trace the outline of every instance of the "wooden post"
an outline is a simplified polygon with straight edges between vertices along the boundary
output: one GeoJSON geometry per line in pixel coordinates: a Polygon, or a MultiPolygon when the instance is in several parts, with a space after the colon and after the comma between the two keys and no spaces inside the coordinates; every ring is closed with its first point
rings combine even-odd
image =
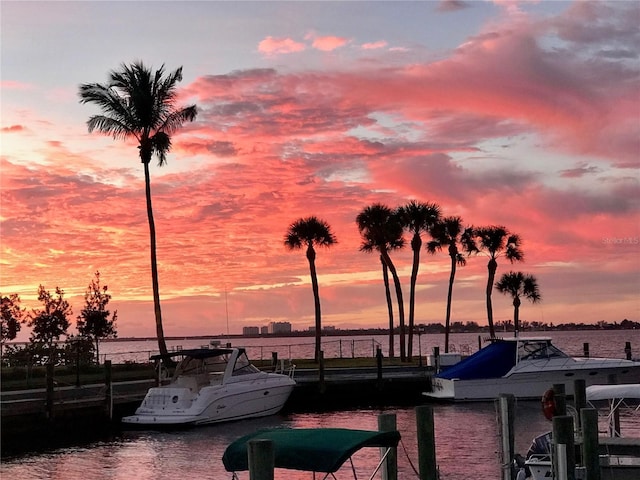
{"type": "Polygon", "coordinates": [[[53,419],[54,413],[54,367],[53,363],[49,362],[46,366],[46,413],[49,420],[53,419]]]}
{"type": "Polygon", "coordinates": [[[587,480],[601,480],[601,470],[599,462],[598,427],[598,419],[597,410],[592,408],[581,408],[580,415],[582,427],[582,462],[585,467],[587,480]]]}
{"type": "Polygon", "coordinates": [[[428,405],[420,405],[415,408],[416,413],[419,471],[420,480],[437,480],[438,476],[436,460],[435,429],[433,413],[433,408],[428,405]]]}
{"type": "Polygon", "coordinates": [[[377,377],[377,385],[380,390],[382,387],[382,357],[383,359],[382,351],[380,347],[377,347],[376,351],[376,355],[377,377]]]}
{"type": "Polygon", "coordinates": [[[565,384],[553,384],[554,397],[556,405],[556,415],[563,416],[567,414],[566,405],[566,401],[565,384]]]}
{"type": "MultiPolygon", "coordinates": [[[[381,469],[382,480],[398,480],[397,453],[397,448],[391,448],[381,469]]],[[[382,432],[393,431],[397,430],[396,414],[380,414],[378,417],[378,430],[382,432]]],[[[387,448],[380,448],[380,452],[381,458],[385,453],[387,448]]]]}
{"type": "Polygon", "coordinates": [[[325,376],[324,367],[325,369],[324,360],[324,351],[320,349],[319,354],[319,359],[318,357],[319,363],[319,390],[322,394],[326,391],[325,376]]]}
{"type": "Polygon", "coordinates": [[[439,346],[435,346],[433,348],[434,360],[435,370],[437,374],[440,370],[440,359],[439,346]]]}
{"type": "Polygon", "coordinates": [[[628,360],[632,360],[631,342],[630,341],[626,341],[628,342],[625,342],[625,348],[624,350],[626,355],[626,359],[628,360]]]}
{"type": "MultiPolygon", "coordinates": [[[[574,382],[574,406],[577,412],[581,412],[581,409],[586,408],[587,404],[586,399],[586,381],[583,379],[575,379],[574,382]]],[[[577,418],[578,423],[577,427],[580,430],[582,424],[580,415],[577,418]]]]}
{"type": "Polygon", "coordinates": [[[583,349],[584,357],[587,358],[590,356],[589,353],[589,344],[588,342],[584,342],[583,345],[583,349]]]}
{"type": "Polygon", "coordinates": [[[273,441],[266,439],[256,439],[248,442],[247,447],[249,474],[249,480],[274,480],[275,461],[273,441]]]}
{"type": "Polygon", "coordinates": [[[502,480],[512,480],[513,476],[513,461],[515,453],[514,422],[515,396],[511,394],[501,394],[497,401],[499,406],[502,450],[502,480]]]}
{"type": "Polygon", "coordinates": [[[107,418],[111,421],[113,417],[113,408],[112,385],[112,364],[111,360],[105,360],[104,364],[105,370],[105,411],[107,418]]]}
{"type": "MultiPolygon", "coordinates": [[[[553,417],[552,421],[553,427],[553,438],[554,448],[558,445],[566,445],[566,458],[567,480],[575,480],[575,450],[573,417],[569,415],[558,415],[553,417]]],[[[557,456],[553,459],[554,465],[554,471],[559,472],[558,467],[557,456]]]]}
{"type": "Polygon", "coordinates": [[[278,355],[277,351],[273,352],[272,353],[272,370],[275,371],[276,371],[278,363],[278,355]]]}

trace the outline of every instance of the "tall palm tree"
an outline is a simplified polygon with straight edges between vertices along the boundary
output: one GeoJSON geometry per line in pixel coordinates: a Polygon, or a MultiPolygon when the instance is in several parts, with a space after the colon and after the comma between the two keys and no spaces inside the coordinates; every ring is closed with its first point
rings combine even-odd
{"type": "Polygon", "coordinates": [[[405,205],[398,208],[398,214],[404,228],[412,235],[411,244],[413,255],[412,269],[410,283],[409,319],[408,324],[407,360],[411,362],[413,345],[413,336],[415,313],[415,292],[420,259],[420,253],[422,246],[422,239],[421,234],[429,232],[439,220],[441,214],[440,207],[434,203],[425,203],[412,200],[405,205]]]}
{"type": "Polygon", "coordinates": [[[491,338],[495,338],[495,331],[493,319],[492,299],[491,298],[495,276],[498,265],[497,258],[503,256],[512,263],[516,261],[523,261],[524,255],[520,247],[521,243],[520,237],[516,234],[512,234],[503,226],[487,226],[473,229],[473,233],[474,241],[467,242],[467,251],[471,253],[484,253],[489,256],[488,267],[488,279],[486,289],[486,300],[487,316],[491,338]]]}
{"type": "Polygon", "coordinates": [[[130,65],[122,64],[120,70],[114,70],[109,73],[107,83],[102,84],[96,83],[82,84],[79,89],[80,103],[96,104],[103,114],[91,116],[87,123],[89,132],[97,131],[121,140],[134,139],[138,142],[139,156],[144,168],[147,213],[149,226],[152,281],[157,338],[160,354],[167,354],[167,349],[163,329],[160,303],[156,247],[156,239],[151,197],[149,164],[154,154],[158,159],[158,165],[163,166],[166,162],[166,157],[171,147],[171,135],[187,121],[192,121],[196,118],[197,110],[195,105],[180,107],[176,106],[177,85],[182,79],[182,67],[166,74],[163,66],[154,72],[141,62],[135,62],[130,65]]]}
{"type": "Polygon", "coordinates": [[[445,324],[445,353],[448,353],[449,347],[450,325],[453,286],[458,265],[461,266],[466,266],[466,259],[460,251],[459,246],[465,249],[464,246],[470,240],[472,232],[470,228],[463,229],[463,223],[461,217],[457,216],[450,216],[444,218],[435,225],[431,232],[433,240],[427,243],[427,251],[432,254],[447,247],[451,263],[448,289],[445,324]]]}
{"type": "Polygon", "coordinates": [[[517,338],[519,331],[519,308],[521,304],[520,298],[523,297],[533,303],[540,301],[541,297],[537,280],[533,275],[510,271],[502,275],[501,279],[495,284],[495,288],[502,293],[511,295],[513,300],[514,312],[514,334],[517,338]]]}
{"type": "Polygon", "coordinates": [[[363,209],[356,217],[356,221],[360,233],[363,239],[360,250],[366,252],[378,251],[385,264],[391,273],[394,281],[398,307],[400,334],[400,361],[406,361],[404,308],[401,285],[395,266],[390,258],[389,251],[402,248],[404,244],[402,224],[396,212],[387,206],[380,204],[374,204],[363,209]]]}
{"type": "Polygon", "coordinates": [[[309,264],[315,307],[315,361],[319,362],[321,347],[321,310],[318,283],[315,263],[316,253],[314,246],[330,247],[337,242],[336,238],[332,232],[328,223],[313,216],[299,219],[290,225],[284,240],[285,246],[292,250],[300,249],[306,246],[306,254],[309,264]]]}

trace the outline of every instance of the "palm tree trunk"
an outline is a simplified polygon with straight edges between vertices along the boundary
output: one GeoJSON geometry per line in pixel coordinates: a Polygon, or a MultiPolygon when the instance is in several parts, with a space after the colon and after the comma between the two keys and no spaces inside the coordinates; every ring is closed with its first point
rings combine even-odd
{"type": "Polygon", "coordinates": [[[315,308],[315,363],[319,362],[321,347],[321,312],[319,292],[315,262],[315,251],[310,244],[307,249],[307,257],[309,262],[315,308]]]}
{"type": "Polygon", "coordinates": [[[146,199],[150,236],[150,247],[151,259],[152,281],[155,319],[156,323],[156,331],[159,349],[160,354],[167,354],[168,352],[164,336],[161,311],[159,289],[157,261],[156,248],[156,244],[155,225],[153,215],[151,197],[149,166],[149,162],[143,162],[144,167],[146,199]]]}
{"type": "Polygon", "coordinates": [[[446,314],[445,325],[445,353],[448,353],[449,349],[450,323],[451,314],[452,294],[454,281],[456,272],[456,268],[457,264],[455,255],[451,255],[451,265],[449,282],[447,300],[446,314]]]}
{"type": "Polygon", "coordinates": [[[520,299],[516,296],[513,301],[514,309],[514,336],[517,337],[519,332],[519,307],[521,303],[520,299]]]}
{"type": "Polygon", "coordinates": [[[487,316],[490,334],[491,339],[495,339],[495,332],[493,320],[492,301],[491,294],[492,296],[493,285],[495,277],[495,273],[497,269],[497,263],[495,259],[491,258],[488,263],[488,280],[486,288],[486,300],[487,316]]]}
{"type": "Polygon", "coordinates": [[[385,288],[385,292],[388,310],[389,324],[389,343],[388,354],[390,358],[395,358],[394,337],[393,307],[389,285],[388,268],[381,254],[380,258],[382,266],[383,272],[383,276],[385,288]]]}
{"type": "Polygon", "coordinates": [[[405,330],[405,325],[404,308],[402,290],[400,280],[398,276],[397,271],[387,252],[385,250],[382,254],[394,281],[398,306],[399,318],[399,330],[400,358],[401,362],[406,362],[405,330]]]}
{"type": "Polygon", "coordinates": [[[415,292],[419,267],[420,251],[422,244],[421,235],[415,234],[412,239],[411,245],[413,252],[413,261],[410,285],[410,294],[409,317],[408,334],[407,357],[407,361],[411,362],[412,356],[414,327],[415,309],[415,292]]]}

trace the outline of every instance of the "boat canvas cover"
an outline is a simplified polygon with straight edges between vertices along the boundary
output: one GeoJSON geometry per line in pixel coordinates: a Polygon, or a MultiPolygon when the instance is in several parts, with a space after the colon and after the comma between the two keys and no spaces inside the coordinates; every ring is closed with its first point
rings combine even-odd
{"type": "Polygon", "coordinates": [[[400,439],[400,434],[397,430],[384,432],[346,429],[342,428],[322,428],[306,429],[277,428],[258,431],[240,438],[229,445],[222,458],[226,470],[232,472],[248,470],[248,461],[247,446],[249,441],[267,439],[273,442],[275,461],[275,467],[280,468],[312,472],[335,473],[355,452],[364,447],[396,447],[400,439]]]}
{"type": "Polygon", "coordinates": [[[504,376],[513,367],[515,363],[517,345],[516,342],[494,341],[489,345],[458,363],[436,375],[437,378],[468,380],[475,379],[498,378],[504,376]]]}
{"type": "MultiPolygon", "coordinates": [[[[184,357],[188,356],[199,359],[220,356],[233,353],[233,349],[217,348],[202,348],[200,349],[188,349],[172,351],[165,354],[160,354],[149,356],[150,360],[161,360],[168,359],[180,356],[184,357]]],[[[245,351],[241,347],[240,352],[245,351]]]]}
{"type": "Polygon", "coordinates": [[[586,388],[586,396],[589,401],[616,399],[640,399],[640,384],[621,384],[619,385],[591,385],[586,388]]]}

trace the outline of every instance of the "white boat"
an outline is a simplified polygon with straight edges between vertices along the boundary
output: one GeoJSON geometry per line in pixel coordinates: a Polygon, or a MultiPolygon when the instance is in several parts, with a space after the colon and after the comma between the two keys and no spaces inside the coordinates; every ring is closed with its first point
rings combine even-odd
{"type": "Polygon", "coordinates": [[[182,350],[152,357],[155,360],[164,360],[178,357],[183,358],[175,368],[175,372],[167,384],[149,389],[142,403],[133,416],[126,416],[121,421],[126,424],[157,426],[198,425],[272,415],[280,411],[289,397],[295,385],[292,368],[288,373],[273,373],[261,371],[250,362],[244,348],[203,348],[199,349],[182,350]]]}
{"type": "MultiPolygon", "coordinates": [[[[598,410],[598,414],[604,421],[605,429],[603,434],[601,428],[598,440],[600,448],[599,462],[600,466],[600,476],[602,480],[638,480],[640,476],[640,437],[623,437],[620,427],[619,415],[623,413],[634,415],[640,412],[640,383],[634,384],[602,385],[593,385],[586,388],[586,399],[589,406],[598,410]]],[[[522,475],[525,479],[540,480],[546,480],[553,478],[552,471],[552,460],[553,444],[551,431],[535,438],[523,464],[522,475]]],[[[585,479],[585,467],[576,466],[575,473],[575,479],[585,479]]]]}
{"type": "Polygon", "coordinates": [[[600,358],[582,358],[570,357],[552,344],[550,338],[540,337],[515,337],[494,340],[487,346],[453,366],[433,376],[431,391],[422,393],[426,396],[434,399],[456,401],[483,401],[494,400],[501,394],[511,394],[520,399],[540,399],[553,384],[566,384],[566,395],[573,395],[573,380],[584,379],[586,385],[609,383],[609,375],[615,375],[617,383],[640,383],[640,362],[622,359],[600,358]]]}

